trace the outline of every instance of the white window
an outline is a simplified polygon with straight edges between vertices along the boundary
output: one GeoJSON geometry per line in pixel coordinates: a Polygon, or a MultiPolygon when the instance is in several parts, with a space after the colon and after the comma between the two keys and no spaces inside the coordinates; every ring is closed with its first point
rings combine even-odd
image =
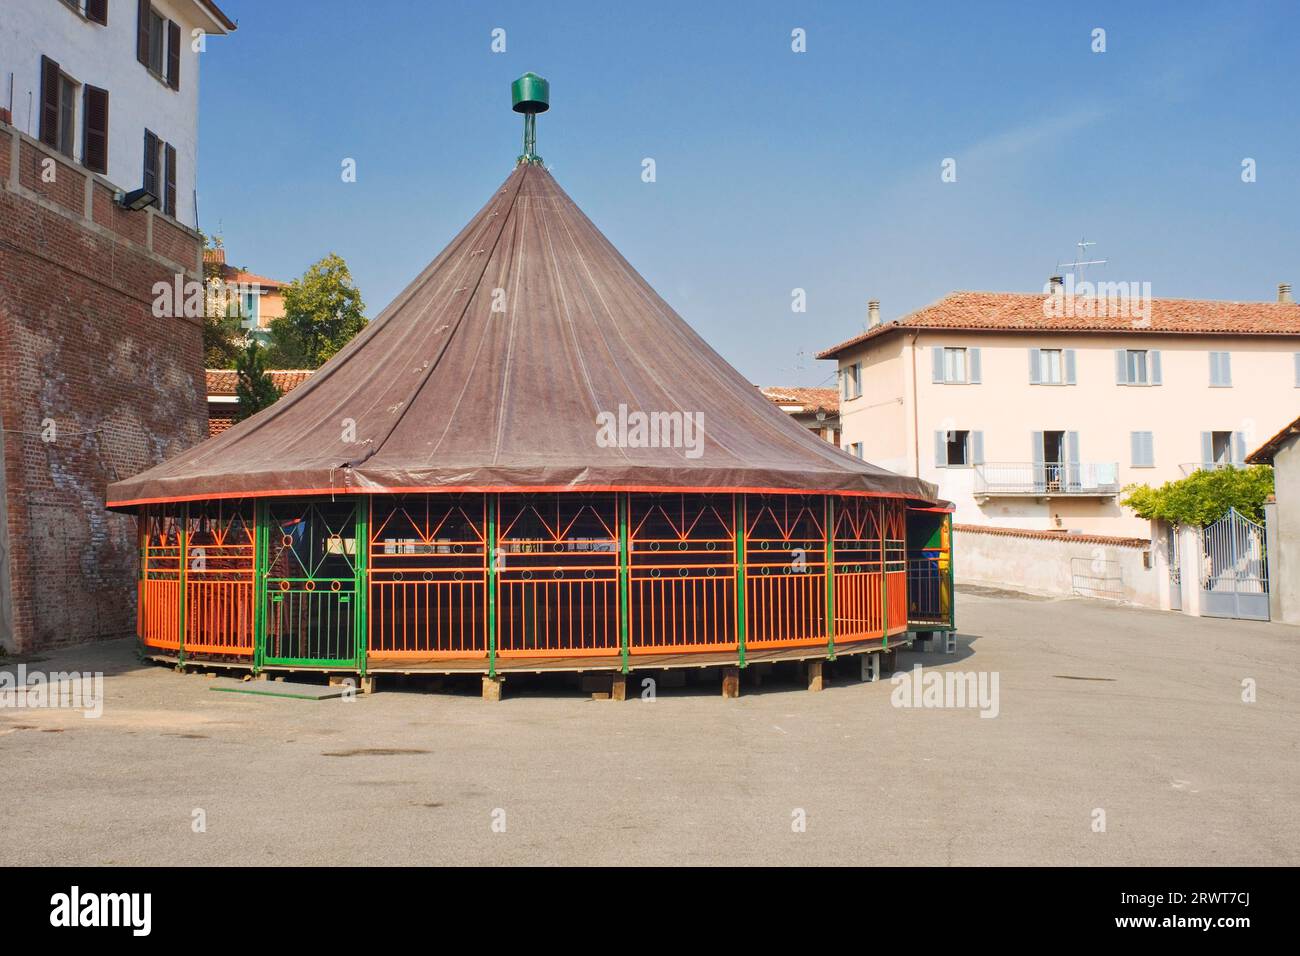
{"type": "Polygon", "coordinates": [[[76,113],[77,85],[76,81],[64,74],[60,74],[58,88],[59,112],[57,149],[70,158],[74,155],[76,132],[76,113]]]}
{"type": "Polygon", "coordinates": [[[150,8],[147,21],[148,37],[148,68],[157,74],[162,75],[164,71],[166,47],[166,19],[155,10],[150,8]]]}
{"type": "Polygon", "coordinates": [[[1039,353],[1039,384],[1061,384],[1063,380],[1063,372],[1062,351],[1058,349],[1041,349],[1039,353]]]}
{"type": "Polygon", "coordinates": [[[1128,380],[1129,384],[1148,384],[1147,352],[1143,350],[1128,350],[1127,355],[1128,380]]]}
{"type": "Polygon", "coordinates": [[[1157,350],[1135,349],[1118,349],[1116,353],[1116,376],[1117,384],[1138,386],[1157,385],[1162,384],[1161,369],[1161,353],[1157,350]]]}
{"type": "Polygon", "coordinates": [[[943,353],[943,381],[947,383],[965,383],[967,379],[967,350],[963,348],[944,348],[943,353]]]}

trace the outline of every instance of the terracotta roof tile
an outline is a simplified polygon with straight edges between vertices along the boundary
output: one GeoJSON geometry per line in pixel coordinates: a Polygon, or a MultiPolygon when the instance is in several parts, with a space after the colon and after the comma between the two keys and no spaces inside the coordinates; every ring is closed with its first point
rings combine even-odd
{"type": "Polygon", "coordinates": [[[779,406],[800,405],[803,411],[813,412],[820,408],[832,414],[839,414],[839,397],[836,388],[812,387],[759,386],[760,392],[771,401],[779,406]]]}
{"type": "Polygon", "coordinates": [[[952,528],[956,532],[985,534],[997,536],[1027,538],[1043,540],[1058,540],[1070,543],[1086,543],[1112,545],[1118,547],[1149,548],[1151,541],[1141,538],[1064,532],[954,523],[952,528]]]}
{"type": "MultiPolygon", "coordinates": [[[[207,394],[219,396],[232,396],[236,393],[237,372],[231,369],[205,369],[207,394]]],[[[299,370],[268,370],[273,383],[282,394],[286,394],[306,381],[314,373],[311,369],[299,370]]]]}
{"type": "Polygon", "coordinates": [[[235,419],[230,417],[222,417],[218,418],[209,418],[209,437],[215,437],[223,433],[235,423],[235,419]]]}
{"type": "Polygon", "coordinates": [[[902,329],[944,329],[1004,332],[1129,332],[1140,334],[1300,335],[1300,304],[1289,303],[1152,298],[1148,323],[1140,323],[1128,314],[1090,316],[1082,313],[1096,311],[1095,299],[1074,299],[1074,316],[1049,316],[1043,305],[1048,297],[1041,293],[1013,293],[958,291],[906,316],[871,329],[816,354],[819,359],[836,358],[842,351],[902,329]]]}

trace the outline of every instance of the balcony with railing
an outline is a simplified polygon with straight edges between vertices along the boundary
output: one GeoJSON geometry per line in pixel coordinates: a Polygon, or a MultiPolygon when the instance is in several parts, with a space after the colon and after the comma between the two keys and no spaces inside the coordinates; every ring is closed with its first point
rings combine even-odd
{"type": "Polygon", "coordinates": [[[977,497],[1110,497],[1119,493],[1118,464],[1111,462],[991,462],[974,466],[974,492],[977,497]]]}

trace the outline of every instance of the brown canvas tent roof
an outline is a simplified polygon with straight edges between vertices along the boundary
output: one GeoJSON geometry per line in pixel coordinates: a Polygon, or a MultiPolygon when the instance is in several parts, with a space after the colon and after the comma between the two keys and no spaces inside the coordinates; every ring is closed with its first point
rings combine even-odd
{"type": "Polygon", "coordinates": [[[148,471],[109,486],[110,508],[171,500],[296,494],[520,490],[670,490],[831,491],[935,499],[933,484],[888,472],[834,448],[778,410],[698,336],[619,254],[540,165],[523,163],[442,253],[362,332],[304,384],[248,420],[148,471]],[[701,447],[624,447],[599,439],[598,414],[619,415],[621,405],[634,425],[634,413],[698,414],[703,427],[701,447]]]}

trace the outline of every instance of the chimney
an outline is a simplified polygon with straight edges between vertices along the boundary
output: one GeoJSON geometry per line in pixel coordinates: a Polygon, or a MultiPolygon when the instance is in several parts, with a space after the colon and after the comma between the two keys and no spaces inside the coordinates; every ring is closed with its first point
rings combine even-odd
{"type": "Polygon", "coordinates": [[[1049,284],[1051,292],[1062,289],[1064,284],[1064,277],[1061,275],[1054,275],[1049,278],[1049,284]]]}
{"type": "Polygon", "coordinates": [[[879,300],[870,300],[868,304],[868,329],[875,328],[881,324],[880,311],[880,304],[879,300]]]}
{"type": "Polygon", "coordinates": [[[1290,283],[1279,283],[1278,288],[1277,302],[1289,304],[1293,302],[1290,283]]]}

